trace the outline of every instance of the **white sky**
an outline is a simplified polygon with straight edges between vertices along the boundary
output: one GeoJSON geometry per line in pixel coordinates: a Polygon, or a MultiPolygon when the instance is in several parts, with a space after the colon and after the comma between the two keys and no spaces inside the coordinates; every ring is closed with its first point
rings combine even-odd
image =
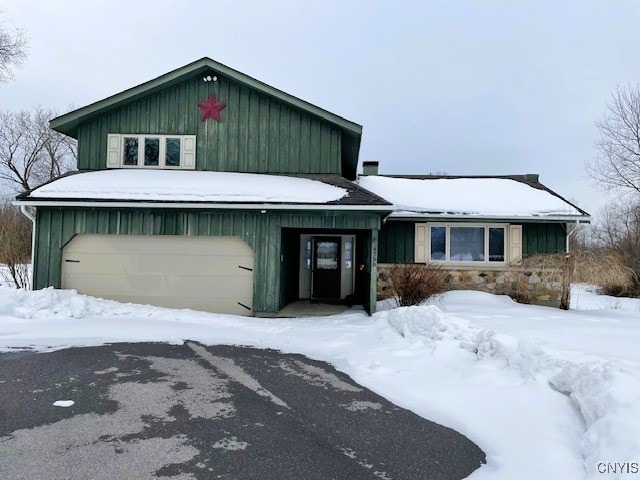
{"type": "Polygon", "coordinates": [[[604,114],[606,101],[617,85],[640,81],[640,59],[637,36],[640,6],[636,0],[517,0],[383,2],[348,0],[299,1],[113,0],[0,0],[1,20],[27,30],[31,38],[30,57],[13,82],[0,87],[0,107],[19,109],[40,105],[64,110],[71,104],[81,106],[143,82],[205,55],[365,126],[360,159],[381,161],[381,173],[409,173],[490,174],[541,173],[541,181],[595,215],[603,202],[584,172],[584,162],[595,156],[596,120],[604,114]]]}

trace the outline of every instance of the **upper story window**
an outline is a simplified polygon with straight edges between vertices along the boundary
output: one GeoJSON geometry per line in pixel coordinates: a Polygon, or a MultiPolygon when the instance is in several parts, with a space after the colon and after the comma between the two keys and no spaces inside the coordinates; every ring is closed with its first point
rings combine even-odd
{"type": "Polygon", "coordinates": [[[195,153],[196,137],[192,135],[164,135],[142,134],[109,134],[107,145],[107,168],[152,168],[175,169],[195,169],[195,153]]]}
{"type": "Polygon", "coordinates": [[[432,223],[416,224],[416,262],[425,262],[444,263],[452,265],[504,264],[518,259],[522,255],[521,240],[521,226],[481,224],[466,224],[454,223],[448,224],[432,223]]]}

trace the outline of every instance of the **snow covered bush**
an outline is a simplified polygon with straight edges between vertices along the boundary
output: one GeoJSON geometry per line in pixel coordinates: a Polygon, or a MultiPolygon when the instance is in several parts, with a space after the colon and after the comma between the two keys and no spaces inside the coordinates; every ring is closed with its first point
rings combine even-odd
{"type": "Polygon", "coordinates": [[[446,292],[448,288],[440,267],[432,264],[394,264],[387,269],[384,282],[399,307],[419,305],[431,297],[446,292]]]}

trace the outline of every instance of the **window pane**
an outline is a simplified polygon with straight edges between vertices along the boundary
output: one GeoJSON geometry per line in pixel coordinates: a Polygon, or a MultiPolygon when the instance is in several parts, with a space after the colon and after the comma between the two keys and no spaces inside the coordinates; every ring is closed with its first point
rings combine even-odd
{"type": "Polygon", "coordinates": [[[349,269],[352,268],[352,239],[347,239],[349,240],[345,240],[344,249],[344,254],[345,268],[349,269]]]}
{"type": "Polygon", "coordinates": [[[145,138],[145,147],[144,166],[159,166],[159,145],[160,141],[159,138],[145,138]]]}
{"type": "Polygon", "coordinates": [[[430,260],[446,260],[446,227],[435,227],[433,225],[430,229],[431,241],[431,249],[430,260]]]}
{"type": "Polygon", "coordinates": [[[337,242],[318,242],[316,256],[317,258],[316,265],[318,269],[323,269],[334,270],[339,268],[338,259],[338,252],[339,246],[337,242]]]}
{"type": "Polygon", "coordinates": [[[484,261],[484,227],[450,227],[450,261],[484,261]]]}
{"type": "Polygon", "coordinates": [[[505,229],[501,227],[489,227],[489,261],[502,262],[505,260],[504,251],[505,247],[505,243],[504,239],[505,235],[505,229]]]}
{"type": "Polygon", "coordinates": [[[165,165],[172,167],[180,167],[180,138],[166,138],[166,144],[165,165]]]}
{"type": "Polygon", "coordinates": [[[303,250],[304,260],[304,264],[306,269],[309,270],[311,269],[311,241],[309,240],[305,242],[304,248],[303,250]]]}
{"type": "Polygon", "coordinates": [[[138,164],[138,137],[125,137],[124,140],[123,165],[129,166],[138,164]]]}

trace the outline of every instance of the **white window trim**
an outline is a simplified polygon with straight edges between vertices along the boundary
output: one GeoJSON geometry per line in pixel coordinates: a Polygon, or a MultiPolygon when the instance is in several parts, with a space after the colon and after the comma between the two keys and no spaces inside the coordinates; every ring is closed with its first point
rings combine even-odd
{"type": "Polygon", "coordinates": [[[426,229],[426,262],[440,265],[466,267],[481,266],[506,266],[509,262],[509,249],[510,241],[509,239],[510,225],[503,223],[499,224],[487,223],[425,223],[426,229]],[[450,260],[450,242],[451,238],[450,231],[450,227],[469,227],[484,228],[484,260],[480,261],[454,261],[450,260]],[[489,261],[489,228],[502,228],[504,231],[504,242],[503,249],[504,261],[489,261]],[[445,260],[431,260],[431,227],[446,227],[445,260]]]}
{"type": "Polygon", "coordinates": [[[195,169],[195,135],[147,134],[108,134],[107,168],[112,168],[135,169],[156,169],[179,170],[191,170],[195,169]],[[146,138],[150,138],[159,139],[159,161],[158,165],[144,165],[144,147],[146,138]],[[125,165],[123,155],[125,138],[138,138],[138,161],[137,165],[125,165]],[[180,166],[172,166],[166,165],[166,139],[180,139],[180,166]],[[188,144],[193,146],[193,148],[187,148],[188,144]],[[117,144],[117,149],[113,147],[117,144]]]}

